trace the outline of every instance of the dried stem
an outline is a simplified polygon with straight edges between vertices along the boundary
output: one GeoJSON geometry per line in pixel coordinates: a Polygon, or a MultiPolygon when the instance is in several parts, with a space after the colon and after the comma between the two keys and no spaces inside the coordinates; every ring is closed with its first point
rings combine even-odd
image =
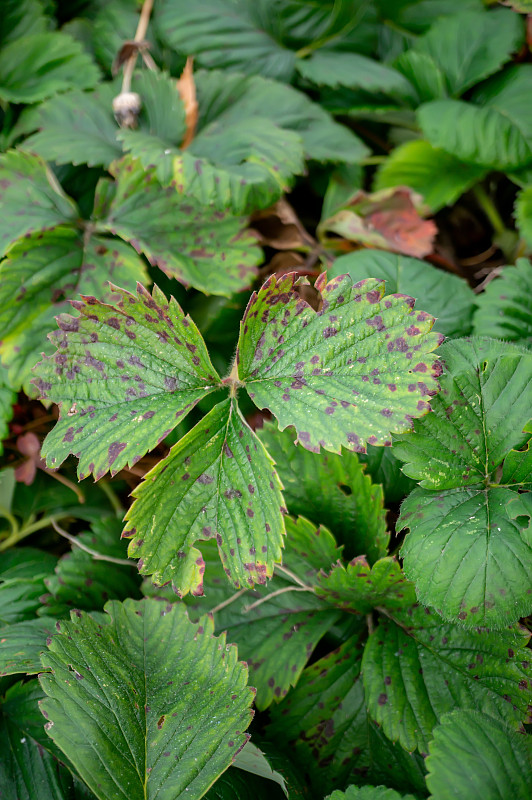
{"type": "MultiPolygon", "coordinates": [[[[153,5],[153,0],[144,0],[136,32],[133,41],[138,42],[143,41],[145,38],[153,5]]],[[[137,60],[138,52],[136,48],[129,57],[124,66],[122,85],[122,93],[130,92],[131,87],[131,81],[137,60]]]]}
{"type": "Polygon", "coordinates": [[[275,591],[247,606],[242,609],[243,613],[247,613],[252,610],[275,597],[288,592],[313,592],[313,589],[311,587],[307,587],[289,586],[275,591]]]}
{"type": "Polygon", "coordinates": [[[137,568],[136,563],[128,559],[123,559],[110,556],[105,556],[89,547],[79,541],[79,538],[72,535],[63,529],[57,524],[56,520],[52,518],[50,522],[57,533],[90,555],[96,560],[104,561],[116,564],[137,568]]]}

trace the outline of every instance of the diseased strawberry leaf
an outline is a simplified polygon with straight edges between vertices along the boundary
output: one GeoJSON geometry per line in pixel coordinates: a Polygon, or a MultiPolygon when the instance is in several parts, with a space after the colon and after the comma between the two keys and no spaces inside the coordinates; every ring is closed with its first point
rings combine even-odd
{"type": "Polygon", "coordinates": [[[43,445],[42,453],[51,467],[58,467],[70,453],[79,453],[78,474],[84,477],[91,473],[98,479],[108,471],[114,474],[127,464],[132,465],[166,436],[201,397],[216,388],[219,378],[210,361],[202,338],[192,320],[186,316],[172,297],[169,302],[156,286],[151,294],[138,284],[136,296],[116,287],[112,289],[120,298],[115,305],[106,305],[92,297],[72,303],[82,316],[78,318],[67,315],[59,317],[60,330],[50,334],[58,353],[41,361],[36,370],[36,383],[42,395],[61,406],[60,419],[43,445]]]}
{"type": "Polygon", "coordinates": [[[244,230],[246,219],[204,205],[193,196],[181,196],[171,187],[163,188],[157,179],[155,170],[147,171],[130,157],[126,157],[110,166],[110,171],[116,181],[102,179],[97,188],[94,213],[98,232],[110,232],[129,242],[153,264],[162,269],[167,275],[208,294],[228,295],[248,287],[254,278],[261,254],[252,234],[244,230]]]}
{"type": "Polygon", "coordinates": [[[272,575],[274,564],[280,562],[284,536],[283,505],[280,482],[267,451],[246,423],[233,399],[228,398],[214,407],[194,428],[173,447],[168,456],[146,475],[143,483],[134,490],[135,502],[126,515],[127,525],[123,535],[132,538],[128,554],[140,559],[139,567],[142,574],[153,574],[155,583],[166,584],[171,580],[180,596],[192,589],[193,594],[202,594],[203,564],[200,553],[194,546],[198,540],[216,539],[226,575],[236,587],[246,587],[265,582],[272,575]],[[198,564],[197,577],[190,585],[190,564],[198,564]]]}
{"type": "Polygon", "coordinates": [[[427,763],[428,770],[427,785],[434,800],[469,800],[473,797],[506,800],[517,798],[526,798],[529,793],[532,752],[530,737],[517,733],[489,714],[473,710],[460,710],[444,715],[440,725],[436,728],[427,763]]]}
{"type": "Polygon", "coordinates": [[[492,627],[503,627],[530,613],[532,600],[521,588],[532,580],[530,535],[507,516],[506,505],[515,496],[514,473],[518,461],[524,460],[526,481],[526,453],[517,457],[511,450],[523,446],[531,436],[524,429],[530,415],[529,393],[532,371],[532,354],[525,348],[488,339],[449,342],[441,351],[445,372],[441,379],[442,390],[433,403],[433,411],[424,421],[416,422],[414,432],[407,437],[399,437],[393,451],[405,462],[404,472],[421,483],[402,504],[399,524],[410,529],[402,549],[405,573],[415,584],[419,600],[436,608],[446,620],[460,620],[468,627],[488,624],[492,627]],[[502,464],[502,472],[510,482],[506,486],[498,472],[502,464]],[[503,462],[510,450],[510,461],[506,469],[503,462]]]}
{"type": "Polygon", "coordinates": [[[370,568],[365,556],[358,556],[345,567],[339,560],[328,574],[323,570],[318,577],[317,595],[328,602],[351,613],[368,614],[377,606],[389,609],[401,609],[415,602],[415,588],[405,579],[398,562],[393,557],[381,558],[370,568]]]}
{"type": "Polygon", "coordinates": [[[59,636],[54,636],[43,659],[44,666],[51,668],[52,674],[41,676],[41,685],[48,697],[40,704],[47,721],[47,733],[72,762],[83,779],[101,800],[129,800],[157,792],[161,800],[172,800],[189,788],[192,797],[200,797],[227,767],[249,737],[244,732],[251,720],[253,691],[246,686],[247,670],[238,659],[236,648],[225,645],[225,636],[214,638],[212,619],[205,617],[197,624],[191,623],[182,604],[171,605],[154,600],[126,601],[122,604],[113,600],[107,605],[107,622],[100,624],[83,612],[72,612],[72,621],[58,623],[59,636]]]}
{"type": "Polygon", "coordinates": [[[276,463],[276,469],[283,486],[283,495],[289,512],[294,515],[303,515],[317,524],[322,524],[331,530],[339,543],[344,545],[344,556],[351,557],[364,553],[370,562],[385,555],[388,540],[382,487],[373,483],[355,453],[344,450],[341,455],[328,453],[314,454],[294,444],[295,434],[291,429],[280,432],[274,423],[267,423],[259,432],[259,437],[276,463]],[[315,492],[319,484],[320,492],[315,492]]]}
{"type": "Polygon", "coordinates": [[[416,800],[416,796],[409,794],[402,794],[384,786],[371,786],[359,787],[351,784],[344,793],[344,791],[336,790],[325,799],[328,800],[416,800]]]}
{"type": "Polygon", "coordinates": [[[372,279],[354,284],[348,276],[336,277],[326,284],[326,275],[320,276],[315,286],[321,294],[322,308],[317,313],[295,292],[295,277],[292,273],[277,280],[272,276],[251,298],[242,323],[237,354],[238,374],[252,400],[261,408],[269,408],[277,418],[281,429],[293,424],[297,432],[297,442],[314,453],[324,449],[339,453],[342,445],[349,450],[365,453],[365,444],[390,444],[389,432],[405,431],[411,426],[413,417],[427,412],[430,407],[426,399],[437,392],[436,378],[441,372],[440,364],[430,354],[442,341],[441,335],[430,332],[434,320],[426,312],[413,310],[413,300],[400,296],[383,297],[383,283],[372,279]]]}

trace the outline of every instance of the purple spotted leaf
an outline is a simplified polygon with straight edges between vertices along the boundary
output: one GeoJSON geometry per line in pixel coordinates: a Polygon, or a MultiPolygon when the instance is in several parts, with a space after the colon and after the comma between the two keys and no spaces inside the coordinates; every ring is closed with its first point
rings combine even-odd
{"type": "Polygon", "coordinates": [[[338,607],[352,613],[365,614],[369,613],[378,606],[390,609],[399,609],[413,604],[416,599],[414,587],[405,579],[400,566],[395,558],[387,557],[379,560],[370,568],[365,556],[359,556],[351,561],[346,567],[339,560],[328,574],[322,570],[318,579],[318,586],[315,591],[318,596],[338,607]]]}
{"type": "Polygon", "coordinates": [[[250,669],[250,681],[257,689],[256,705],[261,710],[285,697],[291,685],[295,686],[316,645],[341,616],[341,612],[317,597],[311,589],[317,584],[319,566],[333,564],[339,556],[339,550],[331,533],[301,517],[297,520],[286,517],[286,547],[283,557],[283,567],[276,567],[274,577],[265,585],[257,585],[243,594],[236,594],[228,582],[212,541],[203,546],[206,564],[204,597],[198,598],[187,597],[186,601],[196,614],[203,614],[219,607],[214,614],[216,631],[226,630],[230,640],[238,645],[240,656],[246,660],[250,669]],[[283,570],[284,566],[290,571],[290,576],[283,570]],[[256,607],[249,607],[260,601],[256,607]]]}
{"type": "Polygon", "coordinates": [[[234,399],[228,398],[214,407],[194,428],[173,447],[168,456],[157,464],[134,491],[135,501],[126,515],[127,524],[123,536],[131,538],[128,555],[139,558],[140,573],[152,575],[156,584],[165,584],[171,581],[180,596],[191,590],[196,595],[202,594],[202,580],[190,585],[189,566],[196,561],[203,575],[201,541],[215,538],[226,575],[235,587],[253,587],[255,583],[263,584],[272,575],[274,564],[281,561],[284,534],[283,503],[280,483],[271,459],[261,442],[245,422],[234,399]]]}
{"type": "Polygon", "coordinates": [[[410,751],[416,748],[426,755],[433,729],[442,714],[455,708],[482,710],[506,722],[516,729],[528,718],[530,700],[529,677],[531,662],[526,646],[530,635],[524,628],[515,627],[493,632],[483,628],[468,631],[459,625],[443,622],[439,615],[427,608],[416,605],[405,610],[388,612],[388,616],[382,616],[378,627],[370,636],[364,652],[362,670],[369,713],[388,737],[410,751]]]}
{"type": "Polygon", "coordinates": [[[203,339],[192,320],[186,316],[172,297],[169,302],[157,287],[150,293],[139,284],[136,296],[116,287],[112,287],[118,299],[114,305],[107,305],[90,296],[72,303],[81,316],[62,315],[58,318],[59,330],[50,335],[57,349],[55,356],[47,357],[37,366],[35,382],[43,397],[60,404],[60,419],[44,442],[42,453],[49,467],[58,467],[71,452],[79,457],[78,473],[81,479],[91,473],[98,479],[108,471],[114,474],[127,464],[132,465],[167,436],[198,400],[214,389],[220,380],[210,361],[203,339]]]}
{"type": "Polygon", "coordinates": [[[442,391],[433,402],[433,412],[415,424],[413,433],[399,438],[393,452],[405,462],[404,472],[421,483],[402,504],[399,525],[410,529],[402,548],[405,574],[414,583],[420,601],[435,608],[445,618],[472,628],[482,625],[501,628],[532,612],[532,542],[529,530],[507,516],[506,505],[528,484],[529,454],[523,447],[531,436],[526,427],[530,416],[530,390],[532,370],[532,355],[527,348],[490,339],[465,339],[446,343],[440,352],[445,371],[441,379],[442,391]]]}
{"type": "Polygon", "coordinates": [[[115,182],[103,178],[97,186],[94,213],[98,232],[112,232],[127,241],[169,276],[208,294],[229,296],[250,286],[256,276],[256,265],[261,261],[261,252],[252,233],[245,230],[247,218],[236,216],[231,211],[220,211],[202,203],[194,196],[179,195],[173,186],[163,188],[158,181],[155,170],[146,171],[138,161],[126,157],[110,166],[115,182]]]}
{"type": "Polygon", "coordinates": [[[138,602],[129,599],[122,603],[111,601],[106,605],[107,617],[100,623],[84,612],[72,612],[72,622],[62,621],[42,658],[44,667],[52,670],[51,675],[41,675],[41,685],[47,696],[39,705],[46,719],[46,731],[100,800],[126,800],[156,796],[161,800],[174,800],[178,797],[200,798],[231,762],[249,738],[245,731],[251,721],[254,690],[246,686],[248,669],[238,658],[236,646],[226,646],[225,635],[214,638],[212,618],[204,617],[196,623],[189,622],[184,605],[148,599],[138,602]]]}
{"type": "Polygon", "coordinates": [[[316,282],[316,288],[321,294],[321,310],[315,312],[296,291],[296,275],[292,273],[277,280],[272,276],[250,300],[242,323],[237,356],[239,377],[257,406],[270,409],[283,429],[292,424],[296,429],[298,442],[308,450],[319,452],[321,448],[339,453],[342,447],[358,452],[366,452],[366,444],[391,444],[390,432],[403,432],[411,428],[413,418],[425,414],[430,408],[428,399],[438,391],[437,379],[442,369],[431,352],[443,341],[441,335],[430,331],[435,320],[429,314],[414,309],[414,300],[401,295],[384,296],[384,283],[371,279],[353,284],[349,276],[340,276],[327,283],[325,273],[316,282]]]}

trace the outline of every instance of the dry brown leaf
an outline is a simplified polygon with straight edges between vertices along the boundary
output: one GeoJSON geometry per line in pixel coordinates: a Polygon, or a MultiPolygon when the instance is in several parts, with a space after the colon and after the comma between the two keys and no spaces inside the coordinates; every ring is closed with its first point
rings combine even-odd
{"type": "Polygon", "coordinates": [[[182,150],[186,149],[194,139],[198,118],[198,106],[196,94],[196,90],[193,73],[193,59],[190,55],[187,60],[181,76],[177,82],[177,88],[185,107],[185,117],[186,131],[181,146],[182,150]]]}

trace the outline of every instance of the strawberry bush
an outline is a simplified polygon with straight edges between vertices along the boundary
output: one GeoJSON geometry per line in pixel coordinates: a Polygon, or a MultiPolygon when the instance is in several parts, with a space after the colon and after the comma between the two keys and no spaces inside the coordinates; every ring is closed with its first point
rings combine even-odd
{"type": "Polygon", "coordinates": [[[532,610],[532,119],[530,110],[532,3],[471,0],[210,0],[195,4],[178,0],[3,0],[0,27],[0,796],[4,800],[240,800],[287,797],[291,800],[527,800],[532,776],[530,639],[532,610]]]}

